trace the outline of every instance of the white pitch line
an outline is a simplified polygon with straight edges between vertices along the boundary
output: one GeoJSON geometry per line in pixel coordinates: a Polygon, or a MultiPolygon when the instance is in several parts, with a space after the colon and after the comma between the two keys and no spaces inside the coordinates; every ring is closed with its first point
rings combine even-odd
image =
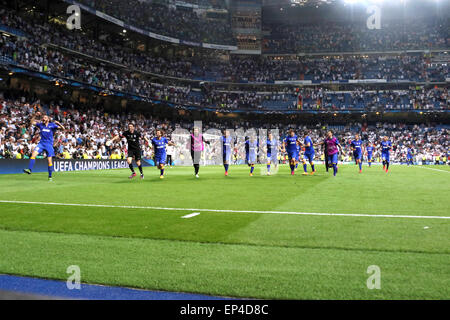
{"type": "Polygon", "coordinates": [[[45,205],[66,206],[91,207],[113,208],[136,209],[164,210],[171,211],[192,211],[209,212],[232,213],[245,213],[268,214],[306,215],[311,216],[336,216],[359,217],[386,218],[396,218],[419,219],[450,219],[450,216],[425,216],[403,215],[373,214],[358,214],[336,213],[316,213],[302,212],[280,211],[263,211],[241,210],[215,209],[204,209],[182,208],[153,207],[151,206],[125,206],[115,205],[93,204],[76,204],[64,203],[42,202],[21,201],[7,200],[0,200],[0,203],[29,204],[45,205]]]}
{"type": "Polygon", "coordinates": [[[423,169],[431,170],[441,172],[450,173],[450,171],[438,169],[425,167],[417,166],[413,166],[415,167],[423,169]]]}
{"type": "Polygon", "coordinates": [[[183,216],[180,218],[185,218],[185,219],[194,217],[198,215],[200,215],[200,213],[198,212],[194,212],[194,213],[183,216]]]}

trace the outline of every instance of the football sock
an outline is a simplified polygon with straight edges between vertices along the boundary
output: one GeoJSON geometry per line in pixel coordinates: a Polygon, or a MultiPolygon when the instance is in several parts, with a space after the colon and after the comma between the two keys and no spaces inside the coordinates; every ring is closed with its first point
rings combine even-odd
{"type": "Polygon", "coordinates": [[[35,163],[35,158],[31,157],[29,163],[29,170],[31,171],[35,163]]]}

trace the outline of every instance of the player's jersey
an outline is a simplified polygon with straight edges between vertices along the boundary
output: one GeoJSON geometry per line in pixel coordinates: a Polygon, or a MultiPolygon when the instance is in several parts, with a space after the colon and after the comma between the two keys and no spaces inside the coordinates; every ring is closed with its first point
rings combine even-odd
{"type": "Polygon", "coordinates": [[[325,141],[327,153],[329,155],[333,155],[338,153],[338,149],[337,145],[339,145],[339,142],[337,138],[335,137],[333,137],[330,139],[327,138],[325,141]]]}
{"type": "Polygon", "coordinates": [[[136,130],[132,133],[128,130],[124,132],[123,131],[123,136],[126,138],[128,146],[128,149],[139,150],[140,148],[139,141],[140,143],[141,133],[136,131],[136,130]]]}
{"type": "Polygon", "coordinates": [[[286,145],[286,148],[287,152],[297,152],[297,137],[295,134],[292,138],[291,136],[286,137],[284,141],[286,145]]]}
{"type": "Polygon", "coordinates": [[[245,143],[246,153],[248,157],[248,155],[252,155],[252,156],[257,154],[258,147],[259,145],[257,140],[251,141],[253,140],[246,140],[245,143]]]}
{"type": "Polygon", "coordinates": [[[367,148],[366,146],[366,150],[369,157],[371,157],[373,154],[373,148],[372,146],[368,146],[367,148]]]}
{"type": "Polygon", "coordinates": [[[154,148],[155,156],[159,156],[167,154],[166,153],[166,146],[168,143],[168,142],[167,138],[163,137],[162,137],[159,139],[157,139],[156,137],[152,139],[152,144],[154,148]]]}
{"type": "Polygon", "coordinates": [[[385,154],[389,154],[391,147],[392,149],[392,145],[391,141],[382,141],[381,143],[382,153],[385,154]]]}
{"type": "Polygon", "coordinates": [[[413,152],[411,148],[408,148],[407,151],[407,156],[408,158],[412,158],[413,156],[413,152]]]}
{"type": "Polygon", "coordinates": [[[222,136],[223,150],[223,154],[231,154],[231,146],[232,138],[231,136],[227,137],[226,136],[222,136]]]}
{"type": "Polygon", "coordinates": [[[279,143],[278,144],[278,140],[274,139],[270,140],[268,138],[266,143],[267,147],[267,155],[268,157],[275,156],[277,155],[279,143]]]}
{"type": "Polygon", "coordinates": [[[311,136],[306,136],[304,140],[305,152],[305,154],[314,154],[314,148],[312,140],[310,137],[311,136]],[[307,146],[307,145],[309,142],[310,146],[307,146]]]}
{"type": "Polygon", "coordinates": [[[362,152],[362,141],[360,140],[354,140],[351,142],[351,146],[354,154],[361,154],[362,152]]]}
{"type": "Polygon", "coordinates": [[[59,127],[54,123],[49,122],[47,126],[43,123],[37,123],[36,125],[40,130],[40,143],[53,146],[54,138],[54,134],[56,130],[59,127]]]}

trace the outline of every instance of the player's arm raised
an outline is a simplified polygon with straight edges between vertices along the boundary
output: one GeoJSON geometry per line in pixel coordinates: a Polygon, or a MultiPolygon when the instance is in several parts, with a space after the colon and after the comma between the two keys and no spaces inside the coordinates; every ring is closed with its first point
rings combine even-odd
{"type": "Polygon", "coordinates": [[[117,140],[120,140],[120,137],[121,136],[117,135],[115,136],[107,142],[109,145],[110,145],[117,140]]]}
{"type": "Polygon", "coordinates": [[[143,136],[143,140],[147,143],[148,147],[149,145],[151,149],[152,147],[151,148],[152,144],[150,140],[145,136],[143,136]]]}
{"type": "Polygon", "coordinates": [[[210,141],[209,140],[205,140],[204,136],[202,134],[202,140],[205,144],[210,145],[210,141]]]}
{"type": "Polygon", "coordinates": [[[30,121],[30,125],[34,126],[35,125],[38,123],[37,117],[38,118],[42,117],[41,116],[41,112],[37,111],[39,112],[37,112],[31,117],[30,121]]]}
{"type": "Polygon", "coordinates": [[[314,144],[313,142],[313,147],[320,146],[324,145],[325,143],[325,139],[324,141],[316,143],[314,144]]]}
{"type": "Polygon", "coordinates": [[[54,122],[59,128],[60,129],[63,131],[65,131],[65,127],[59,122],[58,121],[54,121],[54,122]]]}

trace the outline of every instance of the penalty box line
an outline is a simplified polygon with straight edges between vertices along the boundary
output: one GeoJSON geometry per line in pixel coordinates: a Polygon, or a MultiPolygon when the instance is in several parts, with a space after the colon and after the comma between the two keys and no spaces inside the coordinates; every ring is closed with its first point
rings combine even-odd
{"type": "Polygon", "coordinates": [[[41,205],[62,206],[88,207],[101,208],[111,208],[134,209],[160,210],[171,211],[182,211],[205,212],[230,213],[244,213],[267,214],[303,215],[310,216],[326,216],[349,217],[360,217],[383,218],[394,218],[417,219],[450,219],[450,216],[427,216],[405,215],[375,214],[360,214],[338,213],[318,213],[302,212],[280,211],[264,211],[242,210],[216,209],[173,208],[146,206],[125,206],[117,205],[95,204],[81,204],[65,203],[43,202],[22,201],[8,200],[0,200],[0,203],[21,204],[41,205]]]}

